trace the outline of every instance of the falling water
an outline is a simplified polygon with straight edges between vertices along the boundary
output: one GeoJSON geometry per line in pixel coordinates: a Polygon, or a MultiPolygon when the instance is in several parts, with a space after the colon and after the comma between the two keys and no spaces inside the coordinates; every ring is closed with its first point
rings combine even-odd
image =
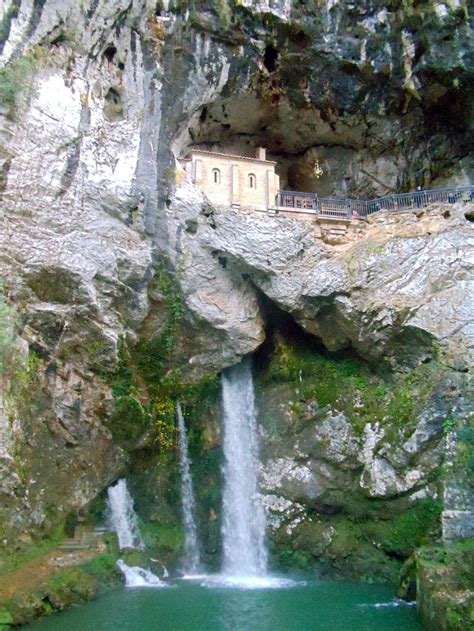
{"type": "Polygon", "coordinates": [[[133,500],[128,489],[126,479],[120,479],[115,485],[108,488],[108,495],[107,504],[109,515],[109,521],[111,529],[117,533],[118,541],[120,549],[128,548],[143,549],[144,545],[139,529],[136,514],[133,507],[133,500]]]}
{"type": "Polygon", "coordinates": [[[188,451],[188,443],[186,433],[186,429],[180,404],[178,401],[177,406],[177,412],[179,435],[179,446],[181,481],[181,486],[182,508],[185,536],[185,571],[190,574],[194,574],[198,571],[200,564],[200,557],[196,525],[194,518],[195,504],[188,451]]]}
{"type": "Polygon", "coordinates": [[[244,359],[242,363],[226,371],[222,378],[222,387],[224,426],[224,456],[223,525],[222,529],[224,554],[223,573],[229,577],[264,577],[267,569],[267,553],[265,543],[265,516],[259,493],[257,476],[258,460],[258,444],[256,414],[252,373],[250,361],[244,359]]]}
{"type": "Polygon", "coordinates": [[[169,585],[161,580],[149,570],[136,566],[129,566],[121,559],[117,561],[117,565],[121,571],[124,577],[126,587],[168,587],[169,585]]]}

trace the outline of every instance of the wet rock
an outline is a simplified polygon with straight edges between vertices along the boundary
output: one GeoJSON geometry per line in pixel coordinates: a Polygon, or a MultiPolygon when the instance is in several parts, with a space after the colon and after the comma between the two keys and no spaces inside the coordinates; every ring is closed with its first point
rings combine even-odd
{"type": "MultiPolygon", "coordinates": [[[[156,284],[156,263],[172,274],[183,297],[183,335],[173,349],[180,375],[195,379],[228,366],[259,347],[265,336],[262,294],[333,351],[350,347],[377,366],[404,371],[437,357],[460,372],[467,370],[473,347],[471,287],[469,208],[451,205],[418,215],[377,216],[349,230],[348,237],[332,247],[319,238],[318,227],[280,218],[215,211],[195,186],[184,184],[175,158],[191,144],[246,153],[261,143],[281,162],[282,182],[328,194],[380,194],[421,184],[465,183],[472,168],[468,145],[467,14],[462,7],[439,5],[433,13],[422,6],[393,10],[372,6],[351,8],[336,2],[324,8],[283,0],[272,3],[248,0],[231,12],[225,2],[211,11],[163,6],[158,16],[156,2],[85,0],[26,5],[6,16],[1,47],[2,76],[18,80],[8,102],[0,102],[0,273],[9,302],[17,311],[24,358],[30,356],[36,371],[26,369],[28,397],[11,396],[0,415],[2,492],[1,537],[8,545],[18,532],[48,532],[72,511],[84,509],[124,468],[129,457],[106,428],[114,407],[109,377],[117,365],[121,339],[133,344],[162,334],[169,306],[156,284]],[[322,166],[322,178],[314,176],[315,160],[322,166]]],[[[311,401],[296,422],[302,436],[284,435],[268,443],[264,471],[275,510],[288,500],[296,520],[301,509],[347,507],[352,492],[367,502],[407,494],[436,494],[426,483],[440,461],[438,416],[418,417],[410,435],[381,435],[374,420],[371,433],[354,426],[345,412],[311,401]],[[318,432],[307,426],[315,418],[318,432]]],[[[352,535],[337,546],[350,551],[352,535]]],[[[213,430],[207,440],[215,446],[219,440],[213,430]]],[[[291,413],[275,422],[283,428],[291,413]]]]}

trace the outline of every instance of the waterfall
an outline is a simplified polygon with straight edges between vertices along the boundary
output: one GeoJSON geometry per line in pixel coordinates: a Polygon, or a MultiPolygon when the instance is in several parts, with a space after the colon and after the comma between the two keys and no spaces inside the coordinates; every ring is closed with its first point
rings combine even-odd
{"type": "Polygon", "coordinates": [[[117,533],[118,541],[120,549],[128,548],[143,549],[144,545],[138,526],[137,516],[133,507],[133,500],[128,489],[126,479],[120,479],[115,485],[108,488],[107,508],[108,506],[110,528],[117,533]]]}
{"type": "Polygon", "coordinates": [[[129,566],[121,559],[117,561],[117,565],[121,571],[125,579],[125,585],[128,587],[170,587],[165,583],[149,570],[136,566],[129,566]]]}
{"type": "Polygon", "coordinates": [[[265,515],[259,492],[257,475],[258,461],[258,444],[256,412],[251,364],[249,360],[244,361],[225,372],[222,378],[222,392],[224,427],[224,457],[223,522],[222,530],[224,555],[223,572],[226,577],[264,577],[267,569],[267,552],[265,544],[265,515]]]}
{"type": "Polygon", "coordinates": [[[181,491],[183,519],[185,534],[185,571],[190,574],[194,574],[198,571],[200,564],[200,556],[196,525],[194,517],[195,505],[192,480],[190,470],[190,462],[188,452],[188,443],[185,424],[180,403],[177,401],[177,412],[179,435],[179,447],[181,482],[181,491]]]}

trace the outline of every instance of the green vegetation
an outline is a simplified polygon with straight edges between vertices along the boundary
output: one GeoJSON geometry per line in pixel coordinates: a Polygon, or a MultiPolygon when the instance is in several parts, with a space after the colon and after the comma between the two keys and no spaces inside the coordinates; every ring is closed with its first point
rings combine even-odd
{"type": "Polygon", "coordinates": [[[345,413],[358,433],[362,432],[366,424],[378,422],[393,431],[410,424],[424,408],[431,392],[438,381],[439,366],[435,364],[422,365],[410,372],[387,377],[374,373],[366,363],[356,357],[344,354],[317,353],[313,350],[285,344],[280,341],[262,378],[267,385],[274,383],[284,383],[293,384],[298,390],[298,399],[293,405],[293,412],[297,414],[309,403],[314,402],[321,408],[328,406],[345,413]]]}
{"type": "MultiPolygon", "coordinates": [[[[443,382],[446,370],[435,362],[422,365],[410,372],[394,374],[377,373],[366,363],[350,353],[328,353],[297,338],[288,340],[277,334],[273,346],[261,354],[260,386],[270,398],[274,388],[279,390],[278,402],[286,398],[290,401],[288,420],[277,421],[274,442],[287,433],[300,432],[324,418],[328,407],[345,415],[359,435],[368,423],[378,423],[384,428],[386,440],[395,446],[405,439],[416,427],[421,413],[444,395],[443,382]]],[[[357,488],[339,488],[329,491],[321,501],[334,508],[334,512],[311,515],[294,530],[290,544],[284,528],[275,534],[275,560],[283,566],[293,563],[304,564],[299,554],[308,555],[329,575],[373,582],[383,581],[395,584],[402,564],[420,546],[428,544],[439,536],[441,506],[438,501],[427,499],[411,502],[408,498],[398,497],[389,501],[365,497],[357,488]]],[[[449,416],[439,422],[439,439],[456,424],[449,416]]],[[[271,429],[273,421],[271,412],[264,417],[271,429]]]]}
{"type": "Polygon", "coordinates": [[[175,442],[175,428],[176,400],[181,402],[185,416],[194,407],[215,398],[219,385],[217,376],[206,377],[196,384],[184,383],[179,374],[176,349],[180,338],[184,313],[184,304],[177,281],[161,265],[156,268],[156,288],[161,296],[167,316],[159,334],[151,338],[142,340],[134,346],[129,346],[126,340],[122,340],[117,368],[112,374],[102,373],[105,379],[111,383],[114,400],[114,409],[110,423],[110,428],[116,439],[122,442],[133,442],[148,431],[147,443],[156,447],[162,452],[172,449],[175,442]]]}
{"type": "Polygon", "coordinates": [[[120,353],[120,361],[117,371],[110,377],[114,398],[114,410],[109,427],[118,441],[132,441],[138,439],[146,430],[150,432],[150,441],[163,452],[170,449],[174,446],[175,430],[176,401],[181,401],[185,415],[198,404],[202,404],[216,395],[220,383],[216,377],[203,378],[198,384],[185,383],[180,380],[178,372],[172,369],[168,370],[167,355],[168,333],[147,342],[143,342],[131,349],[123,344],[120,353]]]}
{"type": "Polygon", "coordinates": [[[474,578],[474,538],[462,542],[422,548],[417,551],[415,556],[417,568],[419,601],[422,620],[428,629],[435,624],[450,631],[474,631],[474,598],[473,594],[474,578]]]}
{"type": "Polygon", "coordinates": [[[290,550],[286,549],[277,554],[276,561],[278,567],[282,569],[306,569],[312,566],[313,561],[311,555],[305,552],[298,550],[290,550]]]}
{"type": "Polygon", "coordinates": [[[215,447],[213,413],[219,390],[219,379],[217,375],[206,376],[195,383],[185,382],[180,371],[183,361],[182,343],[192,344],[184,323],[185,311],[178,283],[159,267],[157,277],[157,290],[165,316],[157,334],[132,347],[123,344],[120,353],[120,363],[111,381],[115,404],[115,411],[109,425],[114,435],[124,442],[139,439],[139,448],[134,449],[133,479],[132,488],[138,514],[145,520],[139,525],[148,551],[167,566],[174,566],[183,551],[183,536],[180,510],[180,480],[176,457],[176,401],[180,401],[186,423],[194,476],[199,482],[196,488],[197,500],[197,517],[206,562],[215,563],[220,544],[218,512],[221,504],[220,453],[215,447]]]}
{"type": "Polygon", "coordinates": [[[439,534],[439,527],[441,512],[441,504],[431,499],[427,499],[419,502],[413,507],[396,515],[389,521],[381,521],[367,522],[361,525],[364,538],[369,542],[373,542],[390,556],[401,559],[407,558],[419,547],[426,544],[435,535],[439,534]]]}
{"type": "Polygon", "coordinates": [[[51,532],[49,536],[35,542],[35,545],[29,545],[24,550],[18,549],[14,551],[10,550],[8,554],[4,552],[0,557],[0,576],[9,572],[13,571],[19,567],[42,557],[55,548],[61,541],[64,537],[64,527],[61,523],[55,530],[51,532]]]}
{"type": "Polygon", "coordinates": [[[312,519],[303,521],[294,531],[289,546],[288,538],[283,534],[272,542],[272,553],[275,561],[281,568],[292,567],[304,568],[315,564],[315,559],[328,575],[349,577],[368,582],[386,582],[397,583],[399,570],[403,561],[411,556],[419,546],[425,545],[439,534],[440,503],[427,499],[398,512],[390,518],[384,519],[367,517],[363,519],[354,519],[352,515],[339,513],[329,516],[324,516],[324,522],[315,514],[312,519]]]}
{"type": "Polygon", "coordinates": [[[0,284],[0,375],[4,374],[8,365],[12,362],[15,349],[15,332],[17,321],[16,313],[7,303],[2,293],[2,287],[0,284]]]}
{"type": "MultiPolygon", "coordinates": [[[[2,565],[1,573],[4,584],[18,584],[14,597],[5,596],[0,588],[0,595],[3,599],[0,609],[0,628],[6,624],[22,624],[42,615],[46,615],[66,608],[73,604],[81,604],[120,582],[122,576],[116,565],[119,554],[116,537],[111,535],[104,535],[103,540],[109,549],[106,553],[91,549],[83,554],[82,561],[77,559],[75,564],[60,566],[51,563],[52,558],[61,551],[54,550],[63,537],[62,529],[58,529],[53,538],[22,555],[12,556],[10,563],[2,565]]],[[[121,556],[129,563],[128,553],[124,552],[121,556]]]]}
{"type": "Polygon", "coordinates": [[[20,414],[25,416],[39,411],[42,394],[40,375],[40,371],[41,361],[37,354],[31,351],[26,358],[17,361],[12,374],[10,393],[14,400],[17,409],[20,414]]]}
{"type": "Polygon", "coordinates": [[[21,0],[12,0],[10,7],[6,10],[0,22],[0,43],[4,43],[7,39],[10,33],[11,23],[13,19],[18,17],[21,3],[21,0]]]}
{"type": "Polygon", "coordinates": [[[140,528],[145,545],[151,556],[159,559],[165,565],[169,567],[174,565],[183,552],[184,538],[181,524],[167,525],[162,525],[155,522],[141,522],[140,528]]]}
{"type": "Polygon", "coordinates": [[[79,568],[84,573],[100,582],[103,586],[111,583],[109,582],[116,582],[120,577],[120,573],[117,568],[116,562],[118,558],[118,555],[114,553],[107,553],[92,559],[80,565],[79,568]]]}
{"type": "Polygon", "coordinates": [[[231,9],[227,0],[217,0],[216,4],[216,8],[217,14],[220,19],[221,25],[223,29],[228,29],[231,23],[232,13],[231,9]]]}
{"type": "Polygon", "coordinates": [[[19,413],[25,415],[38,410],[39,401],[41,397],[40,368],[41,363],[38,355],[32,352],[25,356],[20,353],[16,341],[16,332],[18,325],[18,315],[13,307],[6,302],[0,285],[0,375],[6,375],[7,379],[5,393],[12,398],[19,413]]]}
{"type": "Polygon", "coordinates": [[[0,69],[0,107],[6,108],[12,116],[14,108],[18,105],[18,100],[19,94],[24,92],[28,97],[31,93],[32,80],[37,66],[37,59],[34,54],[30,54],[10,62],[0,69]]]}
{"type": "Polygon", "coordinates": [[[120,573],[116,565],[116,557],[110,554],[104,554],[77,566],[71,567],[58,568],[41,583],[32,588],[28,593],[21,593],[4,604],[4,616],[9,616],[16,624],[33,619],[39,615],[47,615],[55,611],[62,610],[74,604],[83,604],[112,585],[120,583],[120,573]]]}
{"type": "Polygon", "coordinates": [[[472,576],[474,576],[474,540],[473,538],[455,543],[447,543],[441,546],[428,546],[420,548],[417,552],[417,559],[424,564],[434,567],[451,566],[453,562],[460,563],[464,571],[460,575],[461,586],[468,587],[472,576]]]}
{"type": "MultiPolygon", "coordinates": [[[[461,469],[470,473],[474,473],[474,427],[471,420],[469,424],[457,430],[457,453],[455,465],[457,469],[461,469]]],[[[472,485],[474,485],[474,476],[471,475],[467,478],[470,479],[472,485]]]]}

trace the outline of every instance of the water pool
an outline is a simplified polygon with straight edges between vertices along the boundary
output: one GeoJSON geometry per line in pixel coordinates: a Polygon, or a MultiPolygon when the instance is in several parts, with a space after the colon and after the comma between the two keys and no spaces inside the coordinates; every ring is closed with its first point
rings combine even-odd
{"type": "Polygon", "coordinates": [[[414,607],[395,601],[392,591],[382,586],[327,582],[323,581],[297,582],[288,588],[243,589],[232,586],[222,586],[211,581],[204,585],[199,581],[171,581],[172,587],[159,589],[147,588],[117,589],[89,603],[32,623],[25,627],[28,631],[247,631],[422,631],[414,607]]]}

